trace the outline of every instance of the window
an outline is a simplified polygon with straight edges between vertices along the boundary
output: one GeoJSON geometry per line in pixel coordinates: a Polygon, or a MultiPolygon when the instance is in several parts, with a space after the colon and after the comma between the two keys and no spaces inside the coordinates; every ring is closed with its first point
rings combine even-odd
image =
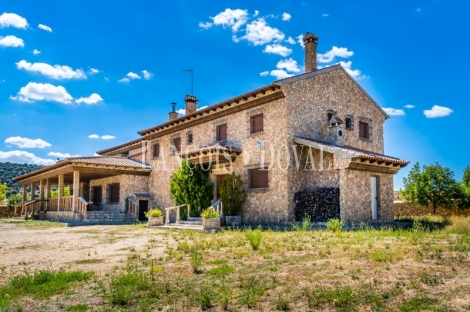
{"type": "Polygon", "coordinates": [[[216,135],[217,136],[216,139],[218,141],[222,141],[227,140],[227,124],[225,124],[217,126],[216,131],[217,132],[216,135]]]}
{"type": "Polygon", "coordinates": [[[157,143],[152,146],[152,154],[153,158],[158,158],[160,154],[160,145],[161,144],[157,143]]]}
{"type": "Polygon", "coordinates": [[[263,170],[258,168],[259,169],[250,169],[250,188],[254,189],[257,188],[267,188],[269,183],[268,182],[268,170],[266,169],[263,170]]]}
{"type": "Polygon", "coordinates": [[[327,116],[327,124],[329,124],[330,120],[333,118],[334,114],[332,113],[328,113],[327,116]]]}
{"type": "Polygon", "coordinates": [[[174,139],[173,140],[173,144],[177,152],[180,152],[181,150],[181,138],[179,137],[174,139]]]}
{"type": "Polygon", "coordinates": [[[187,144],[189,145],[193,143],[193,134],[191,131],[187,133],[187,144]]]}
{"type": "Polygon", "coordinates": [[[108,188],[109,189],[108,194],[108,200],[110,204],[115,204],[119,203],[120,199],[120,186],[117,182],[117,184],[110,184],[108,188]]]}
{"type": "Polygon", "coordinates": [[[92,189],[92,199],[93,203],[101,203],[102,201],[102,187],[100,186],[94,186],[92,189]]]}
{"type": "Polygon", "coordinates": [[[363,139],[369,139],[369,124],[360,121],[359,124],[359,137],[363,139]]]}
{"type": "Polygon", "coordinates": [[[263,125],[264,127],[263,120],[263,114],[257,114],[259,115],[252,116],[251,119],[251,133],[254,133],[261,132],[264,130],[263,125]]]}
{"type": "Polygon", "coordinates": [[[350,117],[346,117],[346,129],[352,129],[352,118],[350,117]]]}

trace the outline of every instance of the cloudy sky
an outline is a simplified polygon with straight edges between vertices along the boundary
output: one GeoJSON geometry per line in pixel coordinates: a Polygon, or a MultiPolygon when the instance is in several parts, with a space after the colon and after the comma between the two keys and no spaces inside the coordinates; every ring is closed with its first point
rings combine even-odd
{"type": "MultiPolygon", "coordinates": [[[[470,49],[468,38],[470,3],[465,1],[395,1],[387,3],[368,1],[340,1],[333,4],[322,1],[259,1],[208,1],[203,4],[197,1],[121,1],[112,3],[87,0],[66,2],[54,0],[38,5],[36,1],[2,1],[0,11],[0,160],[24,163],[51,164],[57,158],[79,155],[93,155],[95,151],[137,138],[137,131],[166,121],[173,101],[182,109],[184,96],[191,92],[190,75],[183,69],[194,69],[194,93],[200,100],[199,106],[211,105],[282,78],[303,72],[304,52],[298,38],[308,30],[319,36],[319,66],[327,66],[340,63],[392,117],[385,123],[385,150],[387,154],[427,164],[437,161],[451,168],[459,179],[468,160],[470,150],[465,126],[470,112],[469,78],[470,63],[465,59],[459,60],[470,49]]],[[[395,177],[395,187],[400,187],[409,167],[395,177]]]]}

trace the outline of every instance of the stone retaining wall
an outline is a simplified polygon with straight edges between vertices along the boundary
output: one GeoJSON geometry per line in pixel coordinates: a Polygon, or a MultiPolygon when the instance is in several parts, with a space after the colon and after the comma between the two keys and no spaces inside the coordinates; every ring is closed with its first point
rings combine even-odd
{"type": "MultiPolygon", "coordinates": [[[[394,203],[394,217],[401,216],[419,216],[433,214],[433,210],[432,206],[424,207],[416,204],[402,203],[394,203]]],[[[438,207],[436,210],[436,215],[443,216],[462,216],[466,217],[470,216],[470,209],[465,209],[461,210],[455,208],[449,209],[442,207],[438,207]]]]}
{"type": "Polygon", "coordinates": [[[44,215],[46,216],[46,220],[51,221],[58,222],[58,221],[62,222],[69,221],[81,221],[83,218],[81,214],[78,214],[71,211],[59,211],[61,212],[53,211],[49,211],[44,215]]]}

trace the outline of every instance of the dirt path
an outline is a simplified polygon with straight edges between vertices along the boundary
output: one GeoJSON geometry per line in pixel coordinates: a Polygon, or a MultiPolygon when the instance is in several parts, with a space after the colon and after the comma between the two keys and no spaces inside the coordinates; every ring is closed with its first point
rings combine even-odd
{"type": "Polygon", "coordinates": [[[95,226],[73,227],[33,227],[26,224],[14,224],[0,221],[0,283],[4,283],[11,276],[25,270],[34,271],[44,269],[58,269],[93,271],[100,275],[104,274],[117,265],[119,266],[125,264],[130,253],[138,253],[145,257],[160,257],[164,255],[164,251],[170,239],[163,230],[151,229],[146,228],[141,225],[125,226],[95,226]],[[152,248],[148,248],[151,244],[152,248]]]}

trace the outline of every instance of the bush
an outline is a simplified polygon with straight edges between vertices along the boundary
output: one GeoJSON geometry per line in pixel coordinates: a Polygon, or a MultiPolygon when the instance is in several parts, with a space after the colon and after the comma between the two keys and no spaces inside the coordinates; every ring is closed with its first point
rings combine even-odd
{"type": "Polygon", "coordinates": [[[262,233],[261,230],[257,229],[258,230],[249,230],[245,233],[248,240],[253,250],[258,250],[259,247],[261,242],[262,237],[262,233]]]}
{"type": "Polygon", "coordinates": [[[331,219],[327,221],[326,226],[327,230],[334,232],[337,232],[342,231],[343,225],[342,221],[338,219],[331,219]]]}
{"type": "Polygon", "coordinates": [[[226,215],[233,216],[241,214],[241,211],[246,199],[246,193],[243,186],[243,182],[239,176],[233,172],[225,179],[220,187],[220,192],[223,205],[226,215]]]}
{"type": "Polygon", "coordinates": [[[162,217],[163,213],[162,212],[159,208],[154,208],[146,212],[145,213],[145,217],[149,218],[150,217],[162,217]]]}
{"type": "Polygon", "coordinates": [[[201,213],[201,217],[204,219],[215,219],[219,218],[219,213],[216,211],[211,207],[209,207],[201,213]]]}
{"type": "Polygon", "coordinates": [[[295,231],[300,232],[305,232],[309,230],[311,221],[311,217],[309,216],[305,216],[307,217],[304,217],[301,223],[292,223],[292,226],[295,231]]]}

